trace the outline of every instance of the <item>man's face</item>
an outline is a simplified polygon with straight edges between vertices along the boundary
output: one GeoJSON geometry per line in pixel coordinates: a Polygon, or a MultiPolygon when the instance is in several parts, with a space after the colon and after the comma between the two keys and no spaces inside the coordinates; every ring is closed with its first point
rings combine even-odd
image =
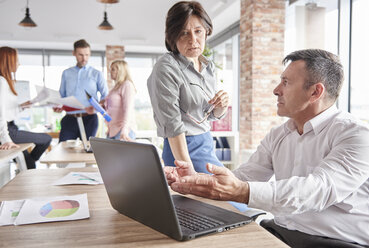
{"type": "Polygon", "coordinates": [[[297,120],[305,117],[307,108],[310,104],[309,100],[310,98],[309,90],[304,89],[304,84],[307,79],[307,73],[305,67],[305,61],[299,60],[290,63],[281,76],[281,81],[279,85],[275,88],[273,92],[278,98],[278,110],[277,112],[279,116],[283,116],[291,118],[297,120]]]}
{"type": "Polygon", "coordinates": [[[85,47],[87,48],[75,48],[77,49],[73,51],[73,55],[75,56],[77,61],[77,65],[78,67],[82,67],[86,65],[88,62],[91,52],[89,47],[85,47]]]}

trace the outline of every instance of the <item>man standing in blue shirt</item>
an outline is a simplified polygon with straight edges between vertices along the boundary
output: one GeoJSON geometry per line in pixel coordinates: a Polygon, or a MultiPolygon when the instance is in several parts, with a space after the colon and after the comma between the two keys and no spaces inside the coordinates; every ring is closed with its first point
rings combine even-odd
{"type": "MultiPolygon", "coordinates": [[[[74,96],[85,106],[84,110],[69,112],[65,115],[61,121],[61,129],[59,137],[59,142],[80,137],[80,133],[77,121],[77,117],[81,116],[82,117],[87,139],[91,136],[95,136],[98,128],[98,118],[93,108],[88,101],[86,94],[86,92],[94,98],[98,99],[97,91],[101,93],[101,99],[100,103],[102,104],[108,93],[108,88],[102,73],[87,64],[91,53],[90,46],[84,39],[82,39],[75,42],[73,54],[76,58],[77,62],[76,66],[67,69],[63,72],[59,91],[62,98],[63,97],[74,96]]],[[[55,108],[55,112],[62,112],[61,108],[55,108]]]]}

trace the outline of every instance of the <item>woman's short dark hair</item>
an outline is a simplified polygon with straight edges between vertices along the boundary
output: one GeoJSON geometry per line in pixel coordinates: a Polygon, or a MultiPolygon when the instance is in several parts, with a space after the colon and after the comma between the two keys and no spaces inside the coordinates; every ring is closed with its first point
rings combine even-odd
{"type": "Polygon", "coordinates": [[[211,35],[213,28],[212,23],[210,18],[199,2],[193,1],[182,1],[173,5],[169,10],[167,14],[166,21],[165,38],[165,42],[166,48],[170,51],[175,53],[179,53],[176,44],[179,38],[181,33],[187,22],[190,16],[194,15],[200,18],[201,21],[206,30],[206,36],[211,35]]]}

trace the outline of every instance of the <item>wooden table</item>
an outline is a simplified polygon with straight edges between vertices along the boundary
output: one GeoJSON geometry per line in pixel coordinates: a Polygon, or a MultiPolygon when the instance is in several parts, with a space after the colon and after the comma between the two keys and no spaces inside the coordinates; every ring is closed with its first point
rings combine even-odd
{"type": "MultiPolygon", "coordinates": [[[[195,239],[190,241],[180,242],[172,239],[140,223],[120,214],[111,207],[104,185],[85,185],[51,186],[52,182],[72,171],[96,171],[97,168],[86,167],[88,168],[30,170],[24,171],[0,190],[0,200],[11,200],[40,197],[68,195],[87,193],[90,212],[90,218],[83,220],[15,226],[0,226],[0,246],[5,247],[108,247],[178,247],[222,247],[288,247],[283,243],[254,222],[248,225],[228,231],[195,239]]],[[[231,209],[229,203],[204,200],[209,203],[231,209]]]]}
{"type": "Polygon", "coordinates": [[[77,163],[96,164],[95,158],[93,154],[94,153],[86,153],[82,145],[78,147],[74,148],[68,148],[66,144],[66,142],[61,142],[43,157],[42,157],[40,161],[41,163],[45,163],[49,165],[54,163],[59,164],[77,163]]]}
{"type": "Polygon", "coordinates": [[[19,165],[19,170],[27,170],[26,161],[25,163],[24,157],[22,153],[23,151],[33,147],[35,145],[32,143],[25,143],[21,144],[17,144],[20,146],[18,148],[14,148],[7,150],[0,150],[0,167],[2,163],[7,162],[12,159],[15,158],[16,158],[17,162],[19,165]]]}

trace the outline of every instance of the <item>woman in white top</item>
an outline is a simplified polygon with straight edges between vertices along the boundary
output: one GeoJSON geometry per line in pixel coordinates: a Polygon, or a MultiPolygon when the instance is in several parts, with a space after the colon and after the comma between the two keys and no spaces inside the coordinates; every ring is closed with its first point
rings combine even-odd
{"type": "Polygon", "coordinates": [[[18,105],[17,93],[15,89],[15,73],[18,67],[18,59],[17,52],[15,49],[8,47],[0,47],[0,144],[0,150],[5,150],[19,147],[16,143],[34,143],[35,146],[31,153],[24,151],[25,158],[28,170],[29,169],[35,168],[35,160],[36,162],[48,147],[51,141],[51,137],[49,135],[42,133],[35,133],[18,130],[18,128],[14,122],[16,116],[20,109],[26,106],[28,102],[18,105]]]}

